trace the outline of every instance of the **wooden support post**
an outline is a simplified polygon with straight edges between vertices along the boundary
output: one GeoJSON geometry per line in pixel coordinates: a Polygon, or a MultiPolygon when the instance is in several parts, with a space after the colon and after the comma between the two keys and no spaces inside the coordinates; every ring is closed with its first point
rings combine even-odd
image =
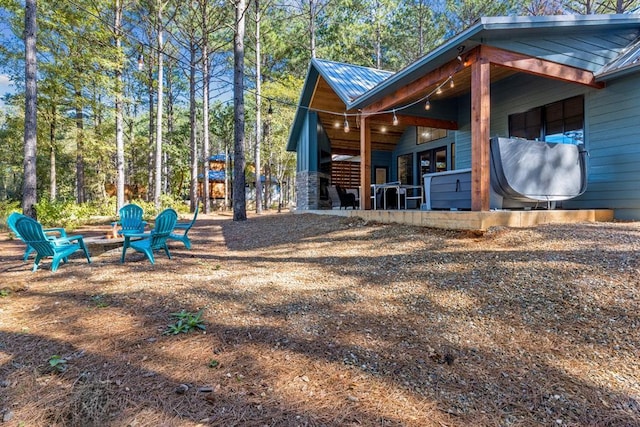
{"type": "Polygon", "coordinates": [[[360,120],[360,155],[361,159],[360,168],[360,209],[365,210],[371,210],[371,201],[370,197],[371,187],[371,140],[370,119],[363,115],[360,120]]]}
{"type": "Polygon", "coordinates": [[[490,63],[482,54],[478,61],[472,63],[471,90],[471,178],[471,205],[472,211],[490,211],[490,175],[489,148],[490,126],[490,63]]]}

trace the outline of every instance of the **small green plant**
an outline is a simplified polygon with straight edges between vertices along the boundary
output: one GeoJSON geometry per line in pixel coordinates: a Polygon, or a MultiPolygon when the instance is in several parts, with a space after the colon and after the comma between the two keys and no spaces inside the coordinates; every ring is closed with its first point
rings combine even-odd
{"type": "Polygon", "coordinates": [[[65,372],[67,368],[67,360],[58,355],[54,355],[49,358],[49,366],[54,372],[61,373],[65,372]]]}
{"type": "Polygon", "coordinates": [[[104,308],[109,306],[109,303],[104,299],[104,295],[100,294],[99,295],[95,295],[91,297],[92,302],[96,305],[97,308],[104,308]]]}
{"type": "Polygon", "coordinates": [[[213,369],[214,368],[218,368],[220,363],[219,362],[219,361],[215,359],[211,359],[208,365],[208,367],[213,369]]]}
{"type": "Polygon", "coordinates": [[[0,298],[3,297],[8,297],[10,295],[10,291],[7,289],[0,289],[0,298]]]}
{"type": "Polygon", "coordinates": [[[188,333],[196,329],[205,330],[206,328],[202,320],[203,310],[201,310],[196,313],[188,312],[184,309],[176,313],[171,313],[172,317],[178,319],[175,323],[168,326],[164,333],[166,335],[176,335],[180,333],[188,333]]]}

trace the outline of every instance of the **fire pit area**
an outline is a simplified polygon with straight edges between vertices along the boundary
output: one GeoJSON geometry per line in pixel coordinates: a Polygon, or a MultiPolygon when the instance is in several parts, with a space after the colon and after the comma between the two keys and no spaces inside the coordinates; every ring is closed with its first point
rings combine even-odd
{"type": "Polygon", "coordinates": [[[97,256],[102,254],[110,250],[116,249],[122,247],[124,240],[122,236],[114,237],[110,234],[105,235],[92,237],[86,237],[83,239],[86,246],[89,251],[91,256],[97,256]]]}

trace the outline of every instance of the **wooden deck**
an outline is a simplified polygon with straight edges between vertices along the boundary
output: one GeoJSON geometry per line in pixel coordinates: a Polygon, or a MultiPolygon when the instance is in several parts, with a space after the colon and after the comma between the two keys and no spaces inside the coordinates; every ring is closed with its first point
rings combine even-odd
{"type": "Polygon", "coordinates": [[[612,221],[614,216],[613,210],[604,209],[582,210],[501,210],[481,212],[461,211],[429,211],[407,210],[343,210],[334,209],[330,210],[308,210],[294,211],[298,213],[308,213],[349,217],[360,217],[366,220],[384,223],[397,223],[434,228],[460,230],[473,230],[484,231],[492,227],[502,226],[518,228],[533,227],[538,225],[555,223],[559,224],[589,222],[605,222],[612,221]]]}

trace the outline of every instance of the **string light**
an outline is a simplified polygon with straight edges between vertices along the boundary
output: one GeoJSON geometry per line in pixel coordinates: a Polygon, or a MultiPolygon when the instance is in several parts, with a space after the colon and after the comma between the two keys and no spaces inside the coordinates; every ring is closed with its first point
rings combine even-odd
{"type": "MultiPolygon", "coordinates": [[[[399,124],[399,120],[396,114],[397,111],[410,108],[422,102],[425,102],[424,109],[428,112],[431,108],[430,98],[435,94],[442,94],[444,86],[448,83],[449,88],[455,88],[454,76],[453,73],[437,85],[431,92],[416,100],[405,105],[388,110],[382,110],[372,113],[363,114],[365,117],[391,113],[393,114],[392,118],[392,122],[395,127],[399,124]]],[[[359,127],[360,113],[352,113],[348,114],[344,111],[344,131],[349,133],[350,129],[347,117],[351,116],[355,117],[356,126],[359,127]]],[[[466,60],[462,58],[461,54],[465,49],[464,45],[463,46],[458,47],[458,55],[455,59],[460,63],[454,73],[460,71],[463,67],[467,66],[466,60]]],[[[309,107],[305,107],[301,105],[297,105],[297,108],[301,108],[320,113],[339,115],[339,112],[319,109],[314,109],[309,107]]],[[[339,123],[335,122],[335,128],[339,127],[339,123]]]]}
{"type": "Polygon", "coordinates": [[[137,61],[138,70],[141,71],[143,70],[144,66],[144,62],[143,55],[141,54],[139,54],[137,61]]]}

